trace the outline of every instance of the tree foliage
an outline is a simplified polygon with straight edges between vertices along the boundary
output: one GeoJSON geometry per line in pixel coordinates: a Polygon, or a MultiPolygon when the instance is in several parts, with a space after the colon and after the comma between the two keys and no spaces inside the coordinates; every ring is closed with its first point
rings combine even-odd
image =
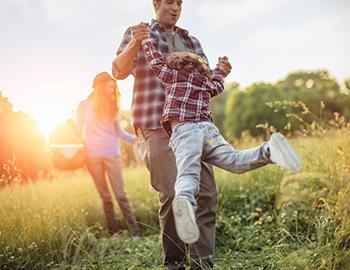
{"type": "Polygon", "coordinates": [[[251,135],[258,136],[265,132],[261,129],[257,128],[257,125],[267,123],[280,131],[287,129],[292,132],[298,129],[301,125],[310,124],[317,120],[328,121],[334,117],[334,113],[338,113],[348,118],[350,117],[350,96],[342,92],[338,83],[326,70],[318,70],[316,71],[300,71],[291,73],[281,80],[274,84],[264,83],[256,83],[244,90],[230,93],[225,108],[225,119],[224,124],[225,134],[229,137],[240,137],[243,131],[248,130],[251,135]]]}
{"type": "Polygon", "coordinates": [[[37,178],[40,171],[47,169],[47,155],[45,151],[45,141],[34,119],[22,112],[15,112],[11,103],[0,92],[0,179],[2,179],[0,185],[7,181],[10,181],[19,175],[22,180],[32,179],[33,180],[37,178]]]}
{"type": "Polygon", "coordinates": [[[234,82],[231,83],[227,84],[226,83],[224,92],[217,96],[212,99],[211,104],[211,109],[213,113],[213,118],[214,122],[219,129],[221,133],[224,133],[224,129],[225,109],[225,105],[229,95],[234,91],[239,91],[239,84],[234,82]]]}
{"type": "Polygon", "coordinates": [[[344,82],[345,86],[349,92],[350,90],[350,77],[346,78],[344,82]]]}

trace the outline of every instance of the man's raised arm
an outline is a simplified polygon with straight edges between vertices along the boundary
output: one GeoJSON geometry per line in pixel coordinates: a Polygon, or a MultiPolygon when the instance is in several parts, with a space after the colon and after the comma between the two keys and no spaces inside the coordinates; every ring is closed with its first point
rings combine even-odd
{"type": "Polygon", "coordinates": [[[129,76],[132,72],[138,51],[141,45],[141,41],[149,37],[149,29],[148,31],[149,24],[140,22],[140,24],[130,27],[124,36],[123,40],[118,50],[116,59],[113,62],[112,68],[112,72],[113,76],[117,79],[124,79],[129,76]]]}

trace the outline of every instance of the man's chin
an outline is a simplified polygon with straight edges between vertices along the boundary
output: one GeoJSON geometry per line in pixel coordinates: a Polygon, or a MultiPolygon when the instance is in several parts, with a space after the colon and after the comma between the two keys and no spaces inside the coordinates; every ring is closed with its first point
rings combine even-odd
{"type": "Polygon", "coordinates": [[[173,28],[176,24],[177,21],[171,21],[173,20],[169,21],[165,24],[167,25],[163,25],[168,29],[173,28]]]}
{"type": "Polygon", "coordinates": [[[179,18],[177,17],[173,17],[172,15],[169,19],[169,23],[175,25],[177,22],[179,18]]]}

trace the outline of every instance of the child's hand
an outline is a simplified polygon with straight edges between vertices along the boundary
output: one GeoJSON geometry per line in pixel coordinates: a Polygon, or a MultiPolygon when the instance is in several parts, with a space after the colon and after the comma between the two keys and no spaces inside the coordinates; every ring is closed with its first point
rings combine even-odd
{"type": "Polygon", "coordinates": [[[222,56],[224,57],[219,57],[217,67],[218,68],[224,72],[225,76],[226,77],[231,71],[232,67],[229,61],[227,56],[222,56]]]}
{"type": "Polygon", "coordinates": [[[132,38],[131,42],[135,45],[139,45],[138,46],[142,43],[143,40],[148,39],[150,35],[149,30],[149,24],[147,23],[142,22],[137,25],[131,27],[131,32],[132,38]]]}
{"type": "Polygon", "coordinates": [[[145,29],[144,35],[142,40],[141,41],[141,45],[142,45],[147,42],[150,41],[150,27],[148,23],[141,23],[144,25],[145,29]]]}

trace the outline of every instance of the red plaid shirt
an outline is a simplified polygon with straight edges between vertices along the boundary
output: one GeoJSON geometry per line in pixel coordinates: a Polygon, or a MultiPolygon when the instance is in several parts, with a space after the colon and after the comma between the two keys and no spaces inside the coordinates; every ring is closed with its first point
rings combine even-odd
{"type": "Polygon", "coordinates": [[[214,69],[210,81],[206,77],[198,72],[188,73],[180,70],[176,70],[169,68],[160,52],[156,50],[152,42],[146,42],[143,46],[146,61],[153,71],[159,78],[162,82],[165,88],[165,95],[166,97],[162,116],[160,122],[162,126],[169,135],[171,135],[171,120],[195,122],[204,121],[208,121],[212,122],[212,113],[210,109],[210,101],[211,97],[216,96],[224,90],[224,72],[218,68],[214,69]]]}
{"type": "MultiPolygon", "coordinates": [[[[164,88],[161,82],[146,63],[142,48],[141,46],[133,63],[133,68],[131,73],[135,78],[133,91],[132,112],[132,120],[135,130],[138,128],[150,129],[161,128],[160,121],[163,111],[165,96],[164,88]]],[[[170,53],[170,49],[168,43],[165,29],[156,20],[152,20],[150,27],[150,35],[152,42],[155,46],[164,56],[170,53]]],[[[185,47],[185,51],[193,52],[204,58],[206,58],[199,40],[193,36],[185,29],[175,26],[175,31],[179,36],[183,42],[185,47]]],[[[129,28],[126,32],[116,54],[118,55],[124,51],[131,39],[131,29],[129,28]]],[[[121,79],[127,75],[121,72],[116,64],[114,60],[112,70],[113,74],[116,79],[121,79]]]]}

